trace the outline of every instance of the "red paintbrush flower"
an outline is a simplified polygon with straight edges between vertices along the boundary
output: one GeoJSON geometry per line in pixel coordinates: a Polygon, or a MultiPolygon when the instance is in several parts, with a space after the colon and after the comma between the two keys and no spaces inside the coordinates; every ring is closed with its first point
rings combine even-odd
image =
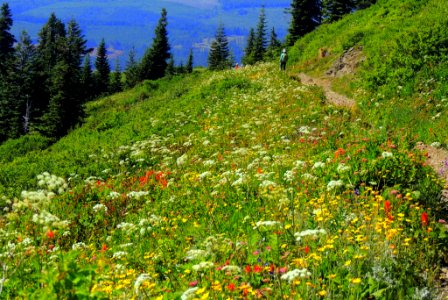
{"type": "Polygon", "coordinates": [[[421,220],[422,226],[427,226],[429,224],[429,220],[428,215],[426,212],[423,212],[421,215],[421,220]]]}

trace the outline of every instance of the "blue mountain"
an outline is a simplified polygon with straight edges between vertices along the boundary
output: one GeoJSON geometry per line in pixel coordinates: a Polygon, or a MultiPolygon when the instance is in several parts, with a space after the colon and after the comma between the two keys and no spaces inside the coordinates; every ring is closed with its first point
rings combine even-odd
{"type": "Polygon", "coordinates": [[[25,30],[36,40],[39,31],[52,12],[65,22],[73,18],[79,23],[88,42],[88,47],[96,47],[102,38],[105,38],[111,61],[119,56],[122,66],[127,59],[129,50],[134,46],[140,56],[152,43],[154,29],[160,16],[161,9],[166,8],[168,12],[168,31],[174,57],[177,63],[185,62],[190,49],[194,51],[195,65],[205,65],[210,44],[216,31],[217,26],[222,23],[229,39],[231,48],[236,60],[240,61],[246,41],[249,29],[257,25],[260,10],[263,4],[266,11],[269,31],[273,26],[281,40],[285,37],[289,23],[290,17],[285,11],[290,5],[290,0],[130,0],[64,0],[60,1],[48,0],[12,0],[8,2],[13,14],[14,23],[12,31],[18,37],[21,31],[25,30]]]}

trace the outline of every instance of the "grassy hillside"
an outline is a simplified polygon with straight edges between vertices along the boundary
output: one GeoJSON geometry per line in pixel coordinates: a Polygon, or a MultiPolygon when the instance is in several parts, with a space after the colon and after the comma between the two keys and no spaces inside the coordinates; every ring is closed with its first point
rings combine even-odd
{"type": "MultiPolygon", "coordinates": [[[[423,130],[443,125],[443,118],[421,119],[436,108],[446,115],[446,111],[431,102],[423,109],[408,109],[396,117],[391,105],[415,105],[417,97],[426,97],[426,92],[416,89],[405,95],[397,94],[393,74],[387,73],[384,82],[372,79],[386,59],[374,63],[378,46],[374,41],[393,44],[393,35],[386,42],[373,33],[358,39],[368,59],[357,73],[334,81],[334,88],[356,97],[358,105],[354,108],[335,107],[327,102],[321,88],[304,86],[295,80],[297,71],[306,71],[320,76],[343,52],[354,22],[361,31],[381,11],[388,10],[388,16],[403,16],[399,1],[385,1],[367,10],[356,14],[333,25],[325,26],[297,43],[290,52],[292,60],[288,73],[279,73],[277,65],[269,63],[225,72],[195,71],[192,75],[144,83],[134,89],[89,103],[86,123],[50,147],[42,136],[30,136],[0,145],[0,187],[2,214],[0,220],[0,262],[6,282],[0,284],[0,298],[7,298],[224,299],[266,298],[275,299],[429,299],[439,294],[435,287],[440,267],[446,260],[447,233],[439,219],[446,219],[446,210],[439,201],[443,184],[425,163],[426,156],[413,148],[417,140],[447,144],[443,133],[433,136],[423,130]],[[332,49],[329,57],[317,59],[318,48],[332,49]],[[380,91],[384,96],[369,100],[380,91]],[[410,117],[413,123],[402,123],[410,117]]],[[[424,70],[435,75],[444,66],[424,64],[405,81],[417,87],[424,70]]],[[[407,14],[421,20],[436,2],[418,2],[418,8],[407,6],[407,14]]],[[[393,30],[393,18],[384,17],[384,30],[393,30]]],[[[445,82],[434,75],[434,85],[443,90],[445,82]]]]}

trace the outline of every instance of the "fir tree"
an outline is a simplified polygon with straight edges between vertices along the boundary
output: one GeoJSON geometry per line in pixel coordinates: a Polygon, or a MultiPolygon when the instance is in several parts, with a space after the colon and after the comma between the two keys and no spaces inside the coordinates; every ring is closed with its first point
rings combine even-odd
{"type": "Polygon", "coordinates": [[[228,44],[228,40],[224,29],[224,25],[220,24],[216,32],[214,41],[212,42],[208,58],[208,63],[209,69],[214,70],[222,70],[231,67],[232,63],[230,56],[230,52],[228,44]]]}
{"type": "Polygon", "coordinates": [[[193,71],[193,51],[191,48],[189,54],[187,61],[186,68],[186,72],[188,73],[192,73],[193,71]]]}
{"type": "Polygon", "coordinates": [[[254,63],[253,53],[254,51],[255,31],[253,28],[251,28],[248,36],[247,43],[246,47],[244,51],[244,55],[242,60],[243,64],[248,65],[250,65],[254,63]]]}
{"type": "Polygon", "coordinates": [[[135,47],[132,47],[129,53],[128,60],[126,63],[125,74],[125,84],[126,88],[131,88],[135,86],[138,82],[139,78],[139,68],[138,64],[136,60],[136,54],[135,47]]]}
{"type": "Polygon", "coordinates": [[[57,64],[58,60],[60,60],[62,55],[67,52],[62,49],[66,45],[65,39],[66,35],[66,31],[65,26],[60,19],[59,20],[53,12],[49,18],[47,22],[43,27],[39,33],[38,48],[37,47],[41,66],[44,72],[49,73],[53,67],[57,64]]]}
{"type": "Polygon", "coordinates": [[[102,39],[97,49],[97,54],[95,62],[95,69],[96,67],[95,76],[95,82],[96,90],[95,94],[100,95],[108,92],[110,83],[110,66],[108,60],[106,48],[104,39],[102,39]]]}
{"type": "Polygon", "coordinates": [[[275,31],[274,26],[271,31],[270,38],[269,46],[268,48],[270,51],[274,51],[280,48],[281,46],[281,42],[278,40],[277,35],[275,31]]]}
{"type": "Polygon", "coordinates": [[[170,51],[170,47],[168,39],[167,24],[168,26],[167,17],[167,11],[164,9],[162,9],[161,17],[155,30],[155,36],[151,48],[149,48],[143,56],[140,68],[140,80],[150,79],[154,80],[165,76],[165,72],[167,67],[167,60],[171,57],[170,51]]]}
{"type": "Polygon", "coordinates": [[[176,70],[175,69],[174,57],[173,59],[172,55],[168,61],[167,67],[166,70],[166,76],[170,77],[174,75],[175,75],[176,70]]]}
{"type": "Polygon", "coordinates": [[[110,88],[112,93],[114,93],[121,92],[123,89],[121,78],[122,73],[121,75],[120,61],[118,56],[115,63],[115,67],[111,80],[111,86],[110,88]]]}
{"type": "Polygon", "coordinates": [[[84,61],[82,69],[81,78],[81,88],[83,92],[83,99],[86,101],[92,99],[93,95],[94,79],[92,74],[91,59],[89,54],[88,54],[84,56],[84,61]]]}
{"type": "Polygon", "coordinates": [[[345,15],[349,13],[354,9],[354,5],[353,0],[322,0],[322,4],[323,10],[322,9],[323,18],[325,22],[332,22],[336,21],[340,19],[345,15]]]}
{"type": "Polygon", "coordinates": [[[260,12],[254,43],[253,56],[254,62],[258,62],[263,60],[264,55],[266,51],[267,44],[266,35],[266,19],[265,10],[263,6],[260,12]]]}
{"type": "Polygon", "coordinates": [[[13,24],[12,14],[7,3],[5,3],[1,6],[0,13],[0,76],[5,75],[8,68],[7,64],[12,57],[14,52],[14,48],[13,46],[16,41],[13,35],[10,31],[13,24]]]}
{"type": "Polygon", "coordinates": [[[321,22],[321,0],[293,0],[291,4],[291,16],[292,14],[291,22],[289,28],[289,33],[287,37],[287,44],[291,46],[295,43],[296,40],[308,33],[314,30],[321,22]]]}

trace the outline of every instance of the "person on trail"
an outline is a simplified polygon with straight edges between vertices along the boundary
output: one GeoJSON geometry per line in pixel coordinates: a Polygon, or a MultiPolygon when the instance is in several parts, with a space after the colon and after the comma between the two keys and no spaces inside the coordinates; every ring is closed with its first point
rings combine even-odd
{"type": "Polygon", "coordinates": [[[286,69],[286,65],[288,58],[287,54],[286,49],[283,49],[283,50],[280,57],[280,70],[285,71],[286,69]]]}

